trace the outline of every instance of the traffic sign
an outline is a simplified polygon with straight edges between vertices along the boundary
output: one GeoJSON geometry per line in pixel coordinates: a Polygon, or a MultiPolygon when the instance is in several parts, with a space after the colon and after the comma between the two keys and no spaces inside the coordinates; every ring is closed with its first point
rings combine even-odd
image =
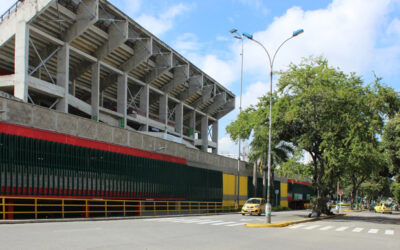
{"type": "Polygon", "coordinates": [[[339,190],[338,193],[339,196],[343,196],[344,193],[343,190],[339,190]]]}

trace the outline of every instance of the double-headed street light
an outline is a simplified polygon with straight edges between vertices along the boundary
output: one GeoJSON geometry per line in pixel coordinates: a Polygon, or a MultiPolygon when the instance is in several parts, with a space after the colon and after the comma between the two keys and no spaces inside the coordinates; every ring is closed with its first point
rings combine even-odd
{"type": "Polygon", "coordinates": [[[293,32],[292,36],[283,41],[279,46],[275,52],[271,60],[270,54],[267,50],[263,45],[263,44],[253,38],[253,35],[247,33],[243,33],[242,35],[250,40],[255,42],[261,46],[265,51],[267,55],[269,60],[270,70],[270,90],[269,95],[270,99],[269,108],[269,130],[268,151],[268,175],[267,180],[268,178],[267,185],[267,200],[265,212],[266,214],[266,223],[271,223],[271,214],[270,191],[270,185],[271,163],[271,148],[272,126],[272,90],[273,70],[273,66],[275,59],[276,56],[278,52],[282,46],[284,44],[291,39],[299,35],[305,31],[302,29],[300,29],[293,32]]]}
{"type": "MultiPolygon", "coordinates": [[[[240,97],[239,114],[239,116],[242,110],[242,92],[243,72],[243,55],[244,57],[243,50],[243,45],[244,35],[239,34],[237,29],[233,29],[229,31],[231,32],[230,33],[234,35],[233,37],[236,39],[241,40],[241,46],[242,44],[241,51],[241,72],[240,91],[240,97]]],[[[237,201],[237,205],[239,208],[240,202],[240,161],[241,145],[241,141],[239,137],[238,153],[238,157],[237,174],[238,178],[237,185],[235,192],[237,192],[237,198],[236,196],[237,201]]]]}

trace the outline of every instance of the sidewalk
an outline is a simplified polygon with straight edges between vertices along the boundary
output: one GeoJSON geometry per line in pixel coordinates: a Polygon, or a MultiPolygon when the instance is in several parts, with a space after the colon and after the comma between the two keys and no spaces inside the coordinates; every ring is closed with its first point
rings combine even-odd
{"type": "Polygon", "coordinates": [[[308,216],[311,212],[311,210],[292,210],[294,211],[289,211],[273,212],[271,215],[271,224],[266,224],[266,222],[262,222],[253,224],[246,224],[246,226],[251,227],[282,227],[290,225],[318,220],[333,218],[338,216],[342,216],[345,214],[335,214],[331,216],[322,215],[319,217],[309,218],[308,216]]]}

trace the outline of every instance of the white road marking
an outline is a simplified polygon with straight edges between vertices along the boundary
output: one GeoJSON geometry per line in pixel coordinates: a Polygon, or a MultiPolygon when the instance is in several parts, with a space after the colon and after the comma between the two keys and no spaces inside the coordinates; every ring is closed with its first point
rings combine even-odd
{"type": "Polygon", "coordinates": [[[89,228],[73,229],[66,229],[58,230],[54,230],[54,232],[59,233],[74,232],[80,232],[93,231],[100,230],[103,228],[98,228],[99,227],[95,228],[89,228]]]}
{"type": "Polygon", "coordinates": [[[332,226],[326,226],[321,228],[319,229],[324,231],[327,230],[328,230],[334,227],[332,226]]]}
{"type": "Polygon", "coordinates": [[[320,227],[320,225],[311,225],[313,226],[309,226],[302,229],[309,230],[314,229],[318,227],[320,227]]]}
{"type": "Polygon", "coordinates": [[[298,225],[294,225],[289,227],[290,229],[294,229],[299,228],[305,226],[305,224],[296,224],[298,225]]]}
{"type": "Polygon", "coordinates": [[[390,235],[394,235],[394,230],[385,230],[385,234],[390,235]]]}
{"type": "Polygon", "coordinates": [[[344,231],[349,227],[345,226],[344,227],[340,227],[335,230],[337,231],[344,231]]]}
{"type": "Polygon", "coordinates": [[[247,224],[245,223],[234,223],[236,224],[224,225],[230,227],[231,227],[247,224]]]}
{"type": "Polygon", "coordinates": [[[362,231],[364,228],[355,228],[351,231],[353,232],[357,232],[357,233],[362,231]]]}
{"type": "Polygon", "coordinates": [[[235,223],[237,222],[219,222],[221,223],[210,224],[215,226],[219,225],[230,224],[235,223]]]}
{"type": "Polygon", "coordinates": [[[222,222],[221,220],[216,220],[218,221],[210,221],[206,222],[208,221],[204,222],[200,222],[196,224],[209,224],[213,223],[222,222]]]}
{"type": "Polygon", "coordinates": [[[374,234],[378,233],[379,229],[371,229],[367,232],[370,233],[374,234]]]}

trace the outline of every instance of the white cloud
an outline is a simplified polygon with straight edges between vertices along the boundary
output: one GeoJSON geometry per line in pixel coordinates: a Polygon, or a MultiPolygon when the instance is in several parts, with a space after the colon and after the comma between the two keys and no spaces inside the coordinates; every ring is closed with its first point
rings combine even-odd
{"type": "MultiPolygon", "coordinates": [[[[273,53],[282,41],[291,36],[291,32],[299,28],[304,28],[305,33],[295,38],[284,45],[277,56],[275,69],[282,69],[292,61],[297,62],[303,57],[311,55],[322,55],[328,58],[331,65],[338,66],[347,72],[354,71],[361,74],[371,70],[374,60],[374,54],[378,52],[375,48],[378,37],[379,29],[384,23],[384,17],[389,11],[390,0],[367,0],[369,1],[357,0],[350,1],[342,0],[335,0],[325,9],[321,9],[309,11],[304,11],[298,7],[289,8],[283,16],[275,18],[274,21],[266,30],[254,33],[254,38],[261,42],[273,53]]],[[[267,74],[266,65],[266,57],[263,53],[261,48],[251,41],[246,41],[246,51],[245,56],[250,59],[246,61],[246,68],[252,72],[259,71],[263,71],[267,74]]]]}
{"type": "Polygon", "coordinates": [[[180,53],[186,55],[198,50],[203,47],[201,43],[198,42],[198,39],[196,35],[192,33],[185,33],[179,37],[173,42],[173,46],[172,47],[180,53]]]}
{"type": "Polygon", "coordinates": [[[225,61],[219,58],[215,55],[210,54],[203,57],[202,57],[200,65],[199,65],[201,69],[226,87],[229,87],[233,81],[237,79],[238,76],[237,67],[231,67],[236,64],[235,63],[230,61],[225,61]]]}
{"type": "Polygon", "coordinates": [[[188,6],[182,3],[173,6],[166,11],[157,16],[147,14],[143,14],[135,18],[137,22],[154,34],[154,35],[159,36],[163,34],[172,28],[174,20],[177,16],[182,14],[190,9],[188,6]]]}
{"type": "MultiPolygon", "coordinates": [[[[260,81],[257,81],[257,82],[246,87],[243,94],[242,95],[242,110],[244,110],[250,106],[250,105],[254,105],[258,103],[258,98],[262,96],[267,94],[268,88],[267,89],[267,84],[260,81]]],[[[239,108],[240,100],[240,96],[237,96],[236,101],[236,107],[239,108]]]]}
{"type": "Polygon", "coordinates": [[[232,141],[229,137],[222,137],[224,138],[220,138],[218,142],[218,154],[233,157],[237,157],[238,153],[238,147],[236,143],[232,141]]]}
{"type": "Polygon", "coordinates": [[[386,31],[387,34],[390,35],[400,36],[400,20],[398,18],[394,18],[388,27],[386,31]]]}

